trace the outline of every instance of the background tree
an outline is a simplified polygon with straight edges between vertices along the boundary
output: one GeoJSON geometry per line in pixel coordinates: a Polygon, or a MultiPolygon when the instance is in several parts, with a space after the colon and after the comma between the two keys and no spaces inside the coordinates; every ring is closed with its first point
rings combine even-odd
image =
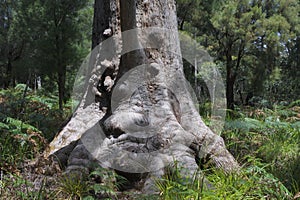
{"type": "Polygon", "coordinates": [[[178,24],[179,30],[183,30],[184,28],[184,23],[187,22],[192,21],[194,17],[198,14],[199,5],[200,1],[198,0],[177,0],[176,3],[178,9],[177,13],[178,19],[178,24]]]}
{"type": "Polygon", "coordinates": [[[285,84],[292,86],[286,92],[286,94],[290,94],[292,96],[287,95],[287,96],[282,97],[282,100],[289,97],[292,99],[299,99],[300,91],[299,92],[300,86],[300,82],[298,76],[299,78],[300,54],[300,37],[298,36],[292,43],[292,47],[289,51],[288,57],[288,61],[285,66],[284,64],[282,70],[284,71],[284,75],[283,80],[286,80],[285,84]]]}
{"type": "Polygon", "coordinates": [[[63,111],[63,103],[67,101],[66,90],[66,76],[68,68],[71,68],[73,64],[79,64],[73,61],[78,57],[76,50],[77,45],[82,38],[82,31],[80,33],[79,12],[87,3],[87,1],[46,1],[41,1],[41,5],[43,9],[43,16],[41,16],[42,21],[41,21],[43,29],[43,34],[40,40],[39,50],[40,56],[44,58],[40,64],[43,69],[48,71],[49,78],[55,80],[58,86],[59,108],[63,111]]]}
{"type": "Polygon", "coordinates": [[[18,2],[13,0],[11,1],[1,1],[0,6],[0,24],[1,28],[0,33],[0,53],[1,85],[5,88],[11,86],[15,86],[15,71],[13,66],[16,60],[20,59],[25,48],[25,42],[23,38],[18,37],[17,33],[18,33],[16,24],[17,18],[16,13],[16,9],[18,2]]]}
{"type": "MultiPolygon", "coordinates": [[[[269,76],[276,67],[280,67],[280,63],[285,54],[284,52],[290,42],[294,40],[299,28],[299,17],[295,17],[299,9],[299,1],[241,1],[229,0],[229,1],[209,3],[201,0],[198,6],[200,12],[196,13],[189,22],[190,26],[198,28],[192,31],[199,36],[200,43],[206,47],[219,63],[224,63],[226,80],[226,93],[228,108],[233,110],[236,99],[235,97],[236,91],[241,92],[237,82],[245,84],[246,88],[242,88],[241,103],[246,103],[246,94],[248,94],[248,99],[254,95],[261,95],[264,90],[264,82],[269,79],[269,76]]],[[[186,30],[192,30],[187,25],[186,30]]],[[[179,5],[180,10],[184,7],[179,5]]]]}
{"type": "Polygon", "coordinates": [[[66,102],[70,94],[71,87],[73,83],[76,69],[74,66],[79,65],[80,61],[87,54],[90,44],[91,35],[92,1],[80,1],[76,2],[72,1],[30,1],[1,1],[1,23],[2,27],[0,40],[1,44],[1,74],[4,87],[14,86],[18,83],[29,83],[29,86],[33,88],[37,86],[38,79],[43,83],[43,87],[49,92],[54,92],[57,88],[59,99],[59,108],[63,110],[63,102],[66,102]],[[56,81],[57,87],[53,87],[56,81]],[[70,78],[66,79],[68,73],[70,78]]]}

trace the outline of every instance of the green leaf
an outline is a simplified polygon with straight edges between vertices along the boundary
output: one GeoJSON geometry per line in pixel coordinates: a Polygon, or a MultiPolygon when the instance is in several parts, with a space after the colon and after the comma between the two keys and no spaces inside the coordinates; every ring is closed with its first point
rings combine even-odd
{"type": "Polygon", "coordinates": [[[0,128],[7,129],[11,128],[6,124],[1,122],[0,122],[0,128]]]}
{"type": "Polygon", "coordinates": [[[23,121],[9,117],[7,117],[5,121],[9,124],[9,125],[14,126],[19,129],[34,130],[32,131],[40,132],[37,128],[29,124],[23,122],[23,121]]]}
{"type": "Polygon", "coordinates": [[[94,197],[90,196],[87,196],[82,199],[84,200],[94,200],[94,197]]]}

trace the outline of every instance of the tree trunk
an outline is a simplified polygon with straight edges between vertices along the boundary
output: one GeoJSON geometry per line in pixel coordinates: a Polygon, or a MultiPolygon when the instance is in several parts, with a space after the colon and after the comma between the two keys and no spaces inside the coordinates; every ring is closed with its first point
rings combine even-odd
{"type": "Polygon", "coordinates": [[[233,111],[234,109],[234,86],[235,80],[229,75],[228,74],[226,81],[227,79],[226,84],[226,94],[227,104],[227,108],[233,111]]]}
{"type": "Polygon", "coordinates": [[[57,53],[56,51],[56,53],[57,59],[55,63],[57,72],[57,84],[58,88],[59,104],[59,108],[63,113],[63,108],[65,96],[65,91],[66,73],[66,67],[62,53],[63,50],[61,44],[60,45],[61,40],[58,38],[60,38],[58,33],[56,36],[56,43],[55,45],[57,53]]]}
{"type": "MultiPolygon", "coordinates": [[[[227,108],[233,111],[234,109],[234,90],[235,78],[236,76],[234,70],[232,56],[232,49],[233,44],[230,42],[228,42],[228,47],[225,52],[226,52],[226,94],[227,104],[227,108]]],[[[231,41],[230,37],[227,41],[231,41]]],[[[238,67],[235,68],[238,69],[238,67]]]]}
{"type": "Polygon", "coordinates": [[[59,100],[59,108],[62,112],[63,110],[63,108],[65,96],[65,90],[66,74],[66,67],[64,66],[60,66],[58,70],[58,74],[57,72],[58,78],[57,82],[58,86],[59,100]]]}
{"type": "Polygon", "coordinates": [[[83,97],[72,119],[55,138],[51,143],[47,151],[46,156],[54,154],[59,158],[68,157],[68,169],[77,169],[81,166],[87,166],[87,160],[95,160],[103,167],[111,168],[122,172],[129,178],[137,174],[148,175],[143,188],[145,192],[154,192],[153,177],[161,177],[165,172],[165,167],[178,163],[182,170],[183,175],[190,177],[199,171],[198,161],[211,163],[217,167],[229,172],[238,169],[238,164],[232,156],[226,149],[222,138],[214,133],[204,124],[195,107],[185,81],[183,70],[177,26],[176,9],[174,0],[145,1],[139,0],[119,0],[121,1],[111,0],[110,5],[111,14],[109,23],[115,37],[106,43],[102,43],[91,55],[96,61],[89,62],[93,70],[88,76],[88,83],[83,93],[83,97]],[[75,147],[74,143],[81,138],[79,144],[75,147]],[[104,105],[109,105],[111,112],[106,109],[104,105]],[[128,30],[136,27],[140,28],[137,30],[128,30]],[[112,103],[105,104],[108,99],[112,103]],[[113,52],[112,55],[106,52],[113,52]]]}
{"type": "Polygon", "coordinates": [[[109,28],[110,12],[110,1],[108,0],[95,0],[94,5],[94,17],[93,21],[92,40],[92,49],[93,49],[101,42],[105,39],[106,39],[105,35],[103,35],[104,31],[109,28]]]}
{"type": "Polygon", "coordinates": [[[12,65],[11,59],[9,57],[7,62],[6,69],[6,77],[5,81],[4,88],[9,88],[11,86],[13,87],[14,86],[13,81],[12,65]]]}

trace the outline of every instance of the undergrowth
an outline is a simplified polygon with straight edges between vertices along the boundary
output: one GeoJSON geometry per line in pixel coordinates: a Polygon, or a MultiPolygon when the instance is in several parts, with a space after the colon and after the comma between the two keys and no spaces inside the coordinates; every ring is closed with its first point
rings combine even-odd
{"type": "Polygon", "coordinates": [[[266,165],[265,169],[268,173],[272,174],[293,193],[299,192],[300,186],[300,134],[300,107],[295,101],[289,106],[285,107],[281,106],[275,106],[272,110],[267,108],[259,109],[249,109],[243,112],[239,112],[239,117],[234,119],[228,120],[226,124],[225,129],[222,136],[225,138],[227,146],[230,151],[239,161],[241,163],[245,163],[245,157],[250,156],[259,159],[266,165]]]}
{"type": "Polygon", "coordinates": [[[178,169],[171,174],[167,174],[163,178],[156,181],[156,184],[160,191],[161,199],[168,200],[188,200],[192,199],[203,200],[236,199],[246,200],[259,199],[292,199],[292,195],[286,187],[275,177],[264,169],[267,167],[254,158],[248,158],[250,162],[256,161],[248,166],[241,167],[243,168],[237,173],[225,174],[223,171],[214,169],[202,171],[200,177],[198,174],[191,177],[185,178],[181,176],[178,169]]]}
{"type": "Polygon", "coordinates": [[[66,118],[70,109],[66,107],[67,112],[63,115],[58,108],[57,101],[57,97],[41,95],[29,90],[28,92],[24,93],[25,86],[21,84],[13,88],[0,91],[0,131],[1,135],[0,140],[0,166],[1,170],[10,171],[15,171],[24,160],[31,159],[42,152],[47,143],[52,140],[54,136],[61,124],[66,118]]]}
{"type": "MultiPolygon", "coordinates": [[[[197,177],[181,177],[177,168],[156,182],[160,191],[160,195],[152,196],[131,194],[134,199],[229,199],[292,199],[300,193],[300,101],[296,101],[287,106],[275,106],[271,109],[267,108],[256,109],[249,107],[234,113],[235,117],[227,120],[222,136],[229,150],[243,167],[239,173],[225,174],[221,171],[214,169],[203,170],[197,177]]],[[[24,98],[24,87],[19,86],[13,89],[0,91],[0,170],[1,174],[0,185],[0,199],[106,199],[117,199],[119,184],[124,180],[110,170],[97,169],[83,179],[70,176],[62,176],[57,180],[59,184],[53,182],[55,190],[46,187],[49,181],[45,179],[38,187],[22,174],[22,164],[25,160],[32,159],[42,152],[49,141],[51,141],[61,124],[69,115],[71,106],[67,106],[64,114],[58,109],[57,97],[45,94],[36,94],[30,90],[24,98]]]]}

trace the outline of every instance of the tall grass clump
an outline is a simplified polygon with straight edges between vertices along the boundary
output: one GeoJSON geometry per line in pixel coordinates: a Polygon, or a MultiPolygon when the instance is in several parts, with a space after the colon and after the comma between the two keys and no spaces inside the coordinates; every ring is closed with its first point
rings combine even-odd
{"type": "Polygon", "coordinates": [[[266,166],[263,166],[260,162],[256,161],[255,165],[244,166],[239,172],[228,174],[218,169],[204,170],[200,177],[199,174],[189,178],[183,177],[180,174],[179,169],[175,168],[172,174],[166,174],[163,178],[156,181],[157,188],[160,190],[160,198],[166,200],[188,200],[192,199],[203,200],[236,199],[246,200],[261,199],[292,199],[292,195],[286,187],[275,177],[265,170],[266,166]]]}

